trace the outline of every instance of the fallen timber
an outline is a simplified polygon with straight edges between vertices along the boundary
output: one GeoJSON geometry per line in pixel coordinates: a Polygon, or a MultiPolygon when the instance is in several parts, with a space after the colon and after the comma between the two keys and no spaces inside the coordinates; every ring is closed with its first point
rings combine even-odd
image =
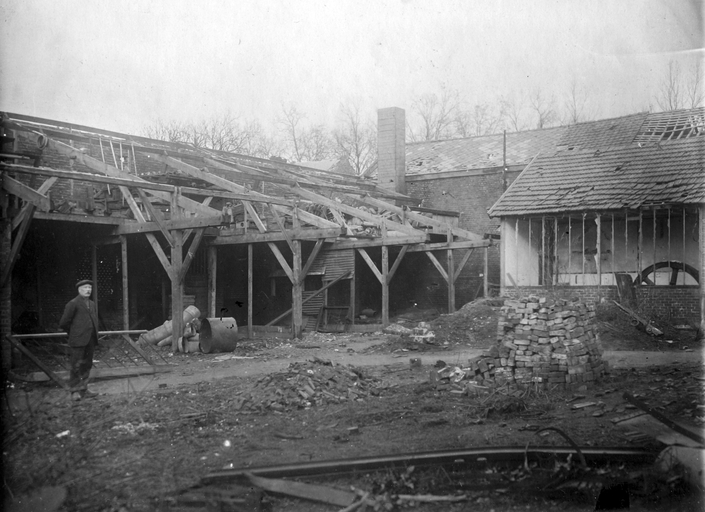
{"type": "MultiPolygon", "coordinates": [[[[448,450],[333,460],[224,470],[210,473],[201,478],[201,485],[223,484],[249,481],[247,474],[270,478],[321,476],[327,476],[414,466],[449,466],[480,467],[488,463],[522,463],[526,461],[536,461],[549,455],[564,456],[575,454],[575,449],[571,447],[551,447],[488,447],[459,450],[448,450]]],[[[589,465],[604,462],[653,463],[656,458],[657,452],[617,447],[613,448],[579,447],[589,465]]]]}

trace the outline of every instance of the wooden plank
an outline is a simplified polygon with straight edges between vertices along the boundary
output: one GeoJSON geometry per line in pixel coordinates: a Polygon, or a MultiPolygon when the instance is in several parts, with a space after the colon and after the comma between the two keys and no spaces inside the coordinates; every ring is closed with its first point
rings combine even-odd
{"type": "Polygon", "coordinates": [[[383,246],[410,245],[410,250],[413,250],[414,244],[424,244],[428,238],[426,234],[421,234],[416,236],[401,236],[397,237],[391,236],[368,239],[355,239],[345,240],[347,239],[338,240],[334,246],[329,250],[344,250],[362,248],[379,247],[383,246]]]}
{"type": "Polygon", "coordinates": [[[252,484],[269,492],[306,499],[340,507],[346,507],[352,504],[355,500],[357,496],[355,493],[325,486],[311,484],[289,480],[274,479],[261,477],[248,473],[247,476],[252,484]]]}
{"type": "Polygon", "coordinates": [[[0,163],[0,167],[4,170],[20,172],[24,174],[47,176],[52,177],[55,182],[58,178],[67,179],[71,179],[86,182],[128,186],[137,186],[144,189],[168,192],[172,192],[175,186],[171,185],[151,182],[139,179],[134,179],[131,177],[118,177],[99,175],[75,171],[60,170],[46,167],[32,167],[23,165],[15,164],[0,163]]]}
{"type": "Polygon", "coordinates": [[[69,387],[65,379],[62,379],[40,360],[28,349],[23,344],[16,340],[11,336],[7,335],[6,338],[10,343],[27,357],[49,377],[52,380],[64,389],[68,391],[69,387]]]}
{"type": "Polygon", "coordinates": [[[303,291],[303,280],[301,277],[302,257],[301,252],[301,241],[297,240],[292,243],[293,260],[292,271],[292,305],[293,335],[294,338],[300,338],[303,330],[303,313],[302,309],[303,291]]]}
{"type": "Polygon", "coordinates": [[[388,277],[390,283],[401,262],[403,258],[408,250],[409,245],[403,246],[393,264],[391,269],[389,270],[388,277]]]}
{"type": "MultiPolygon", "coordinates": [[[[453,274],[453,281],[457,280],[465,265],[474,251],[474,248],[469,248],[471,249],[467,250],[459,263],[453,274]]],[[[485,269],[485,274],[487,273],[487,269],[485,269]]]]}
{"type": "Polygon", "coordinates": [[[275,221],[281,230],[284,236],[287,243],[292,251],[293,253],[293,245],[292,240],[288,234],[288,232],[283,223],[276,209],[272,208],[270,204],[269,206],[275,221]]]}
{"type": "Polygon", "coordinates": [[[247,212],[250,216],[255,224],[260,233],[265,233],[268,231],[266,226],[259,216],[257,212],[250,202],[243,202],[243,206],[244,205],[247,212]]]}
{"type": "MultiPolygon", "coordinates": [[[[169,372],[172,371],[172,365],[161,364],[152,366],[138,366],[115,368],[92,368],[89,375],[91,379],[106,378],[118,378],[169,372]]],[[[51,379],[43,372],[33,372],[25,376],[16,374],[14,375],[21,380],[32,382],[44,382],[51,379]]],[[[69,379],[69,371],[58,371],[53,374],[60,379],[69,379]]]]}
{"type": "Polygon", "coordinates": [[[5,287],[9,281],[16,261],[29,229],[36,207],[35,205],[30,203],[25,218],[18,229],[18,233],[15,236],[10,253],[2,270],[2,274],[0,278],[0,288],[5,287]]]}
{"type": "Polygon", "coordinates": [[[453,249],[463,249],[492,246],[492,242],[488,240],[484,240],[479,242],[473,241],[455,241],[451,243],[446,242],[438,243],[431,243],[409,247],[409,252],[422,252],[442,250],[453,249]]]}
{"type": "Polygon", "coordinates": [[[175,229],[172,233],[174,240],[174,245],[171,250],[171,271],[169,275],[171,282],[171,293],[172,333],[172,349],[175,354],[178,350],[178,341],[182,334],[184,329],[183,320],[183,283],[181,278],[182,260],[183,256],[182,252],[182,232],[175,229]]]}
{"type": "Polygon", "coordinates": [[[16,196],[33,205],[41,211],[49,212],[51,209],[51,202],[49,198],[43,194],[6,174],[0,175],[0,180],[2,183],[2,188],[9,193],[16,196]]]}
{"type": "Polygon", "coordinates": [[[357,250],[377,278],[381,285],[383,282],[383,278],[382,274],[364,248],[358,248],[357,250]]]}
{"type": "Polygon", "coordinates": [[[129,223],[134,223],[134,221],[121,217],[99,216],[84,214],[64,214],[53,212],[48,213],[42,212],[35,212],[34,218],[38,220],[58,221],[65,222],[71,222],[87,224],[120,226],[129,223]]]}

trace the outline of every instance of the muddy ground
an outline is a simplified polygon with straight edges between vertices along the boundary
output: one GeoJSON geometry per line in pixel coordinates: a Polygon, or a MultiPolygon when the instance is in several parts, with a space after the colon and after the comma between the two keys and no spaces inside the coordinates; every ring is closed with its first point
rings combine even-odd
{"type": "MultiPolygon", "coordinates": [[[[650,366],[613,368],[603,381],[579,390],[466,388],[446,379],[432,384],[429,374],[444,365],[461,366],[467,357],[496,342],[498,302],[477,300],[452,315],[444,315],[429,321],[436,336],[432,343],[415,343],[407,337],[382,334],[309,334],[301,340],[241,340],[233,354],[163,354],[175,370],[152,378],[152,386],[127,385],[114,380],[95,383],[100,397],[73,403],[52,384],[9,382],[3,403],[3,462],[6,511],[10,502],[30,504],[20,510],[105,511],[260,510],[325,511],[345,508],[254,491],[240,503],[223,499],[192,501],[195,486],[217,471],[282,464],[489,446],[566,446],[567,441],[555,431],[541,431],[544,427],[557,427],[582,447],[638,447],[657,453],[664,447],[657,441],[616,425],[613,421],[637,410],[622,397],[625,390],[671,417],[689,425],[702,426],[704,404],[701,347],[693,331],[667,326],[665,335],[657,339],[636,330],[613,308],[599,308],[595,326],[605,351],[636,350],[653,354],[650,366]],[[43,494],[45,506],[54,499],[61,507],[40,509],[32,500],[43,494]],[[677,364],[669,364],[668,354],[679,357],[677,364]],[[422,366],[410,364],[417,357],[422,366]]],[[[701,510],[704,502],[699,494],[688,491],[678,470],[656,475],[651,466],[630,467],[617,463],[585,470],[562,458],[541,464],[490,466],[470,473],[442,468],[415,468],[340,475],[337,479],[307,481],[368,494],[367,510],[554,510],[594,510],[596,494],[584,490],[587,481],[594,489],[620,479],[628,484],[634,510],[701,510]],[[448,500],[429,503],[417,501],[427,494],[448,500]],[[549,482],[569,484],[558,492],[549,482]],[[575,492],[574,482],[584,483],[581,493],[575,492]]],[[[414,314],[399,319],[401,325],[414,326],[414,314]]]]}

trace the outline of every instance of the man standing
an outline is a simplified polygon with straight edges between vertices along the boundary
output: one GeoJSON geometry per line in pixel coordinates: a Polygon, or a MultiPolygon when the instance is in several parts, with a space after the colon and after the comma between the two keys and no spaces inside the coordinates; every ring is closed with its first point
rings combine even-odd
{"type": "Polygon", "coordinates": [[[94,302],[90,300],[93,284],[91,280],[81,280],[76,285],[79,295],[67,303],[59,324],[60,328],[67,332],[69,336],[68,341],[70,353],[70,376],[69,383],[72,399],[77,401],[83,398],[93,398],[98,394],[88,390],[87,385],[93,360],[94,349],[97,343],[98,325],[98,319],[96,306],[94,302]]]}

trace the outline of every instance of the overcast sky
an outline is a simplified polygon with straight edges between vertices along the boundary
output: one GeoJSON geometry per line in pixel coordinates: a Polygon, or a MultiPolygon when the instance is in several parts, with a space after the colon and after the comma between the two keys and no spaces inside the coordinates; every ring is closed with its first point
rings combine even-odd
{"type": "Polygon", "coordinates": [[[132,133],[157,120],[201,120],[229,111],[271,127],[283,104],[293,104],[313,122],[332,124],[341,101],[357,100],[371,118],[378,108],[393,106],[411,109],[412,102],[423,94],[447,88],[457,90],[468,103],[496,101],[500,96],[541,89],[561,99],[573,79],[586,90],[603,118],[646,110],[671,59],[686,65],[703,58],[703,3],[697,0],[591,1],[328,0],[285,1],[169,0],[1,0],[0,110],[132,133]]]}

